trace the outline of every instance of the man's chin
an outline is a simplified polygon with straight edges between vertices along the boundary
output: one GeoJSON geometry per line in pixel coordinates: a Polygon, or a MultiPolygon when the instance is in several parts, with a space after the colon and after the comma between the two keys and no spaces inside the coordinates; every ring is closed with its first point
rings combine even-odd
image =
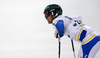
{"type": "Polygon", "coordinates": [[[50,24],[52,23],[47,23],[50,24]]]}
{"type": "Polygon", "coordinates": [[[48,24],[52,24],[52,22],[48,22],[48,24]]]}
{"type": "Polygon", "coordinates": [[[48,22],[48,24],[51,24],[53,22],[48,22]]]}

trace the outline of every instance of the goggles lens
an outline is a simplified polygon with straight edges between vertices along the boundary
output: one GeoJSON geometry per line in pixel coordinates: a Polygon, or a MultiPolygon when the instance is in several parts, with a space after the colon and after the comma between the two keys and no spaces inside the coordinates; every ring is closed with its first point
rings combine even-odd
{"type": "Polygon", "coordinates": [[[49,17],[50,13],[48,12],[44,12],[45,17],[49,17]]]}

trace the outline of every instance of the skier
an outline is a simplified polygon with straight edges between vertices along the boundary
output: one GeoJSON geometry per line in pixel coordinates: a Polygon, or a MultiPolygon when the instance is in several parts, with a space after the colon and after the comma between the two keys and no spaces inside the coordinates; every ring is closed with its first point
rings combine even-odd
{"type": "Polygon", "coordinates": [[[55,33],[54,34],[56,38],[60,37],[60,38],[64,36],[64,35],[69,37],[71,39],[77,41],[81,43],[81,47],[78,54],[77,58],[94,58],[94,57],[99,50],[100,48],[100,36],[91,28],[82,22],[82,17],[80,16],[62,16],[62,12],[63,12],[61,7],[59,5],[55,4],[51,4],[49,5],[45,8],[43,13],[44,13],[46,20],[47,18],[48,23],[53,25],[55,29],[55,33]]]}

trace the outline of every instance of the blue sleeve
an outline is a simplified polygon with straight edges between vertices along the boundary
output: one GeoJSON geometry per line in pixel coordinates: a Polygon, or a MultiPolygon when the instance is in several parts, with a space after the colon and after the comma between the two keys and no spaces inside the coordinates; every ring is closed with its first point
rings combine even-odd
{"type": "Polygon", "coordinates": [[[63,20],[59,20],[56,24],[55,26],[60,36],[63,36],[64,32],[64,21],[63,20]]]}

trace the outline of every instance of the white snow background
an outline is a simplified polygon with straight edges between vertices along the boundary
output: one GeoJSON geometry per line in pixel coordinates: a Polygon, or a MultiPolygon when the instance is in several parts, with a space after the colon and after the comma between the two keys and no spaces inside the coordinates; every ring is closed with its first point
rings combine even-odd
{"type": "MultiPolygon", "coordinates": [[[[99,34],[100,34],[100,0],[0,0],[0,58],[58,58],[58,41],[54,36],[54,30],[52,26],[53,25],[49,25],[44,17],[44,16],[43,12],[45,7],[50,4],[58,4],[62,7],[63,11],[63,15],[71,16],[74,15],[78,15],[83,17],[83,22],[92,28],[99,34]]],[[[70,39],[68,37],[64,36],[61,40],[61,58],[74,58],[70,39]]],[[[81,44],[75,41],[74,41],[76,56],[77,54],[81,44]]],[[[100,58],[100,53],[99,51],[95,58],[100,58]]]]}

